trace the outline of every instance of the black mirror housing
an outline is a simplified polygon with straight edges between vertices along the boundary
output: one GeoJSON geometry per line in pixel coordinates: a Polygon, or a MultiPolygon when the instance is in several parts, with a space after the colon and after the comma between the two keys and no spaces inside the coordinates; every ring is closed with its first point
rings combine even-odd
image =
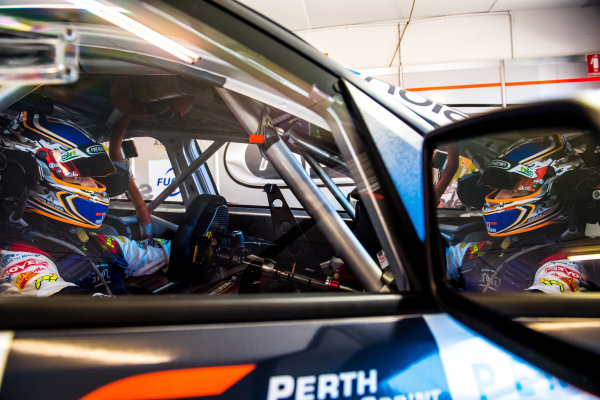
{"type": "MultiPolygon", "coordinates": [[[[509,133],[502,144],[511,145],[521,132],[529,133],[539,131],[549,134],[577,131],[581,138],[573,148],[586,166],[565,174],[553,181],[555,197],[572,205],[584,201],[589,203],[599,183],[600,170],[597,164],[600,145],[600,94],[592,92],[574,100],[562,100],[512,108],[470,118],[437,129],[424,138],[423,165],[427,257],[431,286],[440,307],[468,326],[556,376],[593,393],[600,394],[600,378],[598,372],[583,367],[583,359],[593,362],[599,354],[596,342],[581,337],[561,336],[530,328],[523,318],[563,321],[562,318],[600,317],[599,307],[600,295],[591,293],[566,296],[527,292],[505,293],[472,293],[457,288],[446,267],[447,253],[455,237],[463,237],[467,227],[485,226],[481,217],[471,216],[454,226],[460,227],[452,231],[439,220],[439,209],[447,203],[440,200],[445,190],[438,185],[444,177],[434,171],[444,168],[438,154],[441,150],[449,155],[446,165],[450,164],[450,157],[463,142],[509,133]],[[546,349],[561,347],[562,355],[546,349]]],[[[467,208],[455,209],[455,214],[469,214],[469,209],[479,212],[486,197],[493,198],[492,189],[480,186],[479,172],[467,169],[462,178],[456,170],[450,170],[454,182],[457,196],[467,208]]],[[[500,145],[490,149],[485,140],[481,144],[481,152],[472,152],[478,171],[484,166],[491,168],[490,161],[498,158],[500,145]]],[[[478,236],[478,240],[500,243],[511,236],[494,235],[489,228],[478,236]]],[[[588,207],[590,213],[579,222],[595,223],[600,212],[588,207]]],[[[508,170],[516,165],[497,167],[508,170]]],[[[590,240],[599,240],[592,236],[586,236],[590,240]]],[[[504,200],[495,200],[499,205],[504,200]]],[[[532,179],[540,178],[532,174],[532,179]]],[[[545,233],[545,228],[538,232],[545,233]]],[[[523,174],[532,172],[524,170],[523,174]]]]}

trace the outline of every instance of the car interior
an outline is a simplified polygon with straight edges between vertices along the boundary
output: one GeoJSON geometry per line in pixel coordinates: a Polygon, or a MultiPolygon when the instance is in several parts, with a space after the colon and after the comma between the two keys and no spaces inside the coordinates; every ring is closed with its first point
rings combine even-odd
{"type": "MultiPolygon", "coordinates": [[[[352,159],[352,146],[347,146],[347,135],[354,132],[340,93],[326,93],[286,72],[254,65],[252,58],[231,61],[231,51],[203,49],[193,66],[165,56],[144,41],[94,20],[73,30],[47,21],[63,22],[76,18],[64,10],[45,10],[36,16],[50,25],[47,34],[5,29],[5,36],[13,41],[11,57],[41,72],[48,57],[47,40],[58,40],[67,47],[77,31],[77,51],[67,71],[46,80],[15,75],[18,85],[0,86],[0,117],[5,126],[20,112],[34,112],[72,121],[87,131],[95,141],[104,144],[112,158],[130,167],[119,175],[127,177],[139,155],[134,140],[139,137],[151,138],[163,145],[175,175],[161,193],[150,200],[144,199],[132,178],[125,195],[123,180],[107,186],[113,198],[100,233],[125,236],[137,240],[154,237],[172,240],[168,271],[127,279],[126,288],[130,294],[171,294],[186,293],[209,294],[318,291],[355,292],[382,290],[384,272],[376,260],[381,247],[366,209],[374,176],[364,176],[361,164],[352,159]],[[263,205],[247,205],[221,196],[213,172],[206,165],[212,156],[213,167],[226,162],[225,157],[214,159],[219,150],[241,143],[258,163],[271,163],[275,175],[267,176],[257,188],[263,205]],[[181,195],[181,202],[164,201],[177,189],[181,195]],[[27,43],[38,41],[39,48],[30,48],[27,43]]],[[[11,191],[3,191],[3,200],[12,211],[19,208],[19,198],[11,191]]],[[[32,16],[17,10],[10,16],[16,21],[25,21],[32,16]]],[[[388,270],[387,282],[394,280],[388,270]]]]}

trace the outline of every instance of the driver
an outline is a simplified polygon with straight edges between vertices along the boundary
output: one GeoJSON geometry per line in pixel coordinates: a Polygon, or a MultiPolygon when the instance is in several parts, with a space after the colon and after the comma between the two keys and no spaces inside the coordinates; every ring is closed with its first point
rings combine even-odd
{"type": "MultiPolygon", "coordinates": [[[[472,174],[459,181],[458,194],[465,199],[477,192],[484,198],[479,201],[486,230],[467,234],[459,243],[448,248],[447,253],[448,277],[460,289],[472,292],[511,292],[530,291],[559,294],[576,292],[590,284],[590,266],[574,257],[572,251],[574,240],[585,240],[574,204],[582,198],[591,200],[593,190],[597,188],[597,169],[585,168],[584,160],[562,136],[555,135],[529,139],[521,139],[500,153],[497,158],[489,162],[483,173],[472,174]]],[[[462,202],[473,204],[472,198],[462,202]]]]}
{"type": "MultiPolygon", "coordinates": [[[[0,135],[0,215],[3,221],[0,230],[0,295],[46,296],[78,293],[105,294],[109,286],[112,294],[125,293],[123,278],[151,274],[168,265],[170,242],[163,240],[134,241],[122,236],[99,233],[109,202],[107,185],[115,187],[116,170],[103,146],[95,142],[80,128],[71,122],[29,112],[22,112],[4,128],[0,135]]],[[[129,178],[125,175],[125,185],[121,179],[122,193],[129,178]]]]}

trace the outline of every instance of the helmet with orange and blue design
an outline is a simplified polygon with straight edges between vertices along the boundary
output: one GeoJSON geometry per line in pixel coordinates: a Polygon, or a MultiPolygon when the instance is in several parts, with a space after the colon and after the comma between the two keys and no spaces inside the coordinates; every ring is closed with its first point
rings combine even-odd
{"type": "Polygon", "coordinates": [[[566,172],[582,167],[584,161],[571,147],[565,138],[558,135],[528,139],[522,139],[507,148],[495,159],[489,162],[478,183],[494,189],[485,196],[485,201],[482,211],[488,233],[492,236],[504,236],[528,232],[565,221],[567,214],[564,206],[557,195],[552,192],[552,186],[556,179],[566,172]]]}
{"type": "Polygon", "coordinates": [[[38,169],[35,180],[28,189],[28,195],[25,207],[25,212],[35,213],[51,219],[73,225],[89,228],[97,228],[102,224],[109,202],[105,185],[97,179],[114,173],[115,169],[103,146],[97,143],[82,129],[68,121],[29,112],[23,112],[0,134],[0,147],[3,157],[9,157],[25,153],[33,158],[38,169]]]}

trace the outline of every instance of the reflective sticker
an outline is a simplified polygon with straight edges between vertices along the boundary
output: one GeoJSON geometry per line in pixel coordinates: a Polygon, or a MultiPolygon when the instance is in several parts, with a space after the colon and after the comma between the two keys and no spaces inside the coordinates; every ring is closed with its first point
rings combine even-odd
{"type": "Polygon", "coordinates": [[[377,258],[381,268],[383,269],[389,266],[389,263],[386,256],[385,252],[382,250],[377,253],[377,258]]]}

